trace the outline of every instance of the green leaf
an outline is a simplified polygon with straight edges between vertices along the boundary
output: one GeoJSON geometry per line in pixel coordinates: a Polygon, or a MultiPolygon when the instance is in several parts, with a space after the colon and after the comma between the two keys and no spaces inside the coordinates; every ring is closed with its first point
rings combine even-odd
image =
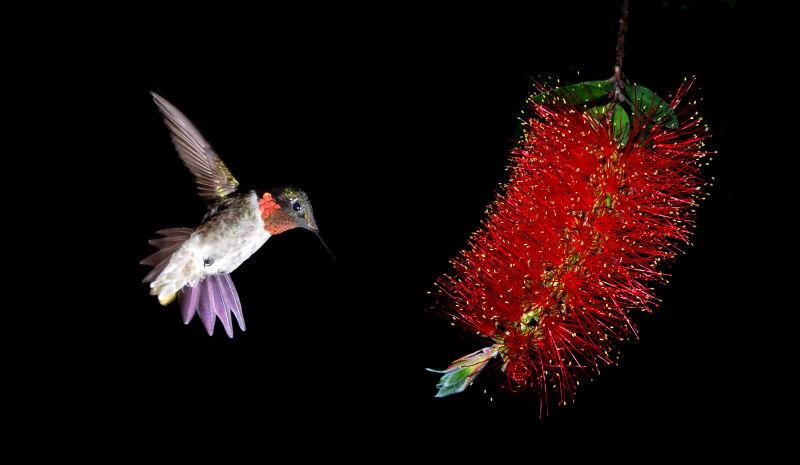
{"type": "Polygon", "coordinates": [[[608,110],[609,105],[602,105],[598,106],[594,106],[589,108],[584,112],[592,116],[597,120],[601,122],[605,121],[608,110]]]}
{"type": "Polygon", "coordinates": [[[443,397],[464,391],[474,380],[480,372],[488,363],[492,358],[498,355],[499,344],[496,344],[460,358],[450,364],[446,370],[440,370],[426,369],[429,371],[443,374],[439,382],[436,386],[438,391],[435,397],[443,397]]]}
{"type": "Polygon", "coordinates": [[[626,112],[621,105],[616,105],[614,111],[612,118],[612,122],[614,137],[615,141],[616,139],[622,148],[627,144],[630,132],[630,119],[626,112]]]}
{"type": "Polygon", "coordinates": [[[604,80],[599,81],[589,81],[556,88],[546,92],[533,96],[532,100],[539,103],[553,103],[564,99],[569,103],[577,105],[601,99],[607,96],[612,90],[612,84],[604,80]]]}
{"type": "MultiPolygon", "coordinates": [[[[613,130],[613,137],[623,148],[627,143],[630,132],[630,119],[624,108],[617,103],[614,107],[611,119],[613,130]]],[[[588,108],[585,112],[601,122],[606,121],[608,110],[609,112],[609,105],[605,105],[588,108]]]]}
{"type": "Polygon", "coordinates": [[[667,103],[646,87],[629,84],[624,87],[624,95],[630,100],[634,113],[651,115],[654,122],[668,128],[675,129],[679,127],[679,122],[677,117],[667,103]]]}

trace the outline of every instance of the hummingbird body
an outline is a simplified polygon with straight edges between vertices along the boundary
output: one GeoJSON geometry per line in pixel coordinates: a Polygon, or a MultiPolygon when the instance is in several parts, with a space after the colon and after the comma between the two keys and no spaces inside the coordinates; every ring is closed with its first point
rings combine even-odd
{"type": "Polygon", "coordinates": [[[204,222],[196,228],[186,240],[170,258],[165,268],[151,284],[152,292],[157,295],[161,304],[166,305],[174,299],[177,292],[185,286],[195,287],[205,276],[222,273],[231,273],[262,246],[271,236],[261,215],[257,196],[254,190],[246,194],[225,199],[216,209],[211,211],[204,222]]]}
{"type": "Polygon", "coordinates": [[[240,300],[229,274],[235,270],[272,236],[299,227],[310,230],[319,236],[310,203],[305,193],[295,188],[280,188],[264,193],[259,197],[255,191],[237,192],[239,184],[216,153],[187,118],[169,102],[153,93],[154,100],[162,114],[180,158],[194,175],[199,195],[208,202],[209,209],[198,228],[173,228],[157,231],[162,237],[148,242],[160,250],[140,262],[154,267],[142,282],[150,282],[150,293],[157,296],[163,306],[178,298],[184,323],[188,324],[197,313],[209,334],[213,334],[216,318],[220,319],[229,337],[233,337],[232,312],[241,329],[246,330],[240,300]]]}

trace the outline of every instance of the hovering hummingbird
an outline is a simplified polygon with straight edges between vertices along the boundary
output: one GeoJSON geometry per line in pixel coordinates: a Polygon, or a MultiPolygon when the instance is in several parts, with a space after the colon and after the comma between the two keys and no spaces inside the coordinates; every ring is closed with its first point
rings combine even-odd
{"type": "Polygon", "coordinates": [[[308,197],[303,191],[289,187],[280,188],[259,194],[252,190],[245,192],[238,192],[239,184],[219,156],[185,115],[163,97],[151,92],[154,101],[158,107],[171,134],[171,138],[180,158],[194,176],[199,196],[208,203],[208,210],[198,228],[173,228],[156,231],[163,237],[148,241],[159,250],[139,263],[154,267],[142,281],[150,284],[150,295],[157,295],[160,303],[165,306],[178,298],[183,321],[187,325],[197,313],[209,335],[213,334],[216,318],[220,319],[228,336],[233,338],[232,312],[243,332],[245,327],[240,300],[230,274],[263,245],[270,237],[298,227],[313,231],[321,240],[308,197]]]}

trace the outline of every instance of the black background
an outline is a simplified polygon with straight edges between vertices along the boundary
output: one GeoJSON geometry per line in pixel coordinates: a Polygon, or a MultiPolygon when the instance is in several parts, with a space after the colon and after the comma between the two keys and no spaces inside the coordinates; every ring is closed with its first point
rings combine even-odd
{"type": "Polygon", "coordinates": [[[671,267],[672,283],[658,292],[664,301],[656,314],[639,316],[641,341],[625,345],[623,361],[580,389],[576,405],[558,409],[539,421],[535,396],[499,393],[482,383],[453,398],[434,399],[436,376],[424,371],[484,346],[426,309],[432,304],[426,292],[475,227],[502,178],[521,109],[533,77],[550,74],[569,82],[607,78],[612,73],[618,2],[588,2],[491,13],[463,6],[441,11],[419,8],[229,11],[206,10],[198,17],[181,12],[141,11],[115,12],[87,29],[72,25],[77,41],[59,45],[52,64],[75,96],[68,118],[79,127],[64,146],[92,145],[99,153],[88,161],[94,179],[81,202],[93,237],[86,273],[68,277],[93,282],[90,301],[68,317],[77,326],[57,353],[47,374],[53,404],[72,412],[61,420],[88,414],[107,441],[130,439],[122,430],[140,424],[138,443],[164,441],[212,450],[246,446],[280,448],[284,440],[343,437],[342,449],[361,448],[367,436],[387,443],[411,445],[420,440],[448,447],[537,447],[559,437],[582,445],[643,436],[659,448],[699,446],[709,450],[747,444],[780,408],[781,397],[774,394],[772,337],[758,325],[772,286],[755,233],[773,227],[758,196],[769,191],[762,170],[790,149],[770,132],[775,114],[760,92],[762,67],[788,75],[796,64],[771,17],[744,2],[632,2],[624,70],[628,77],[666,96],[687,76],[696,75],[704,99],[700,108],[713,132],[711,147],[720,152],[705,173],[717,179],[700,213],[694,245],[671,267]],[[149,97],[149,89],[161,93],[193,120],[246,188],[298,185],[309,193],[321,232],[337,258],[333,262],[312,234],[296,230],[274,238],[234,273],[249,330],[228,340],[219,326],[210,339],[197,320],[184,327],[175,305],[162,309],[140,281],[148,269],[137,262],[152,251],[147,242],[159,228],[195,225],[205,211],[149,97]]]}

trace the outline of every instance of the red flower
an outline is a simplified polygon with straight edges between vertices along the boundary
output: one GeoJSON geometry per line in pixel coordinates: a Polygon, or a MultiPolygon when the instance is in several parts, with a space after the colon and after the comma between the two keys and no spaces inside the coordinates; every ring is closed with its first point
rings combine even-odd
{"type": "Polygon", "coordinates": [[[480,229],[472,235],[466,248],[452,262],[452,271],[437,280],[439,306],[459,325],[491,342],[491,347],[458,360],[443,373],[439,395],[446,395],[466,389],[491,356],[496,356],[511,390],[535,389],[545,409],[549,398],[563,405],[572,399],[579,379],[615,361],[615,345],[637,333],[629,314],[633,310],[651,311],[658,304],[651,285],[667,282],[659,264],[674,257],[690,238],[697,201],[702,195],[699,163],[709,152],[703,147],[707,129],[696,114],[689,114],[685,100],[691,81],[678,89],[667,110],[633,98],[629,128],[615,124],[613,111],[592,111],[558,98],[558,104],[530,101],[530,115],[524,123],[525,134],[512,154],[508,180],[489,209],[480,229]],[[663,124],[661,111],[677,114],[680,124],[663,124]]]}

